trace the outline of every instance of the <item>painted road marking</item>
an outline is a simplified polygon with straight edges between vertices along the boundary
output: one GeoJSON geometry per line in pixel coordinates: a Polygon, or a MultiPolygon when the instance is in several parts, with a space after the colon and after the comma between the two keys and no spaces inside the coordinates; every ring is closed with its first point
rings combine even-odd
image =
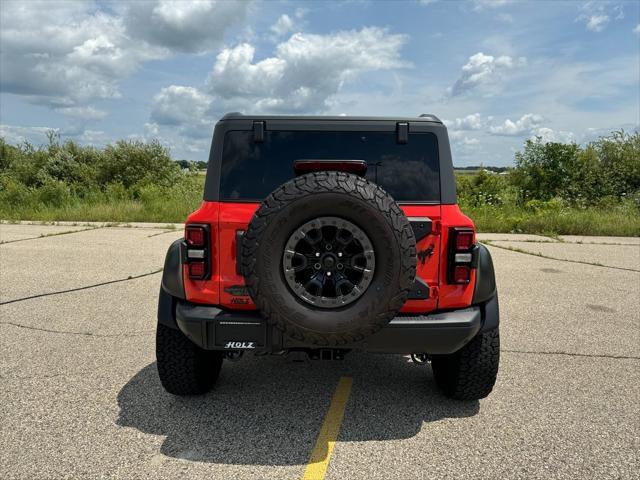
{"type": "Polygon", "coordinates": [[[304,474],[303,480],[320,480],[324,479],[335,445],[340,429],[344,415],[347,402],[349,398],[353,381],[351,377],[341,377],[337,386],[328,411],[325,418],[304,474]]]}

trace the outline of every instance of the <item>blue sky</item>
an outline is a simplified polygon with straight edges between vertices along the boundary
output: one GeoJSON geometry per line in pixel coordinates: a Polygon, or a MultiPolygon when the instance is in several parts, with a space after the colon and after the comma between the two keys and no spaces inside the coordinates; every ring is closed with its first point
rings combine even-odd
{"type": "Polygon", "coordinates": [[[411,116],[432,112],[448,123],[456,165],[508,165],[528,137],[541,136],[543,140],[587,142],[615,129],[640,129],[640,1],[545,1],[473,0],[314,2],[270,1],[232,2],[200,1],[72,2],[36,1],[16,2],[3,0],[0,4],[0,134],[11,142],[43,143],[47,129],[86,144],[102,145],[123,138],[146,140],[157,138],[170,148],[174,158],[207,159],[213,125],[224,112],[411,116]]]}

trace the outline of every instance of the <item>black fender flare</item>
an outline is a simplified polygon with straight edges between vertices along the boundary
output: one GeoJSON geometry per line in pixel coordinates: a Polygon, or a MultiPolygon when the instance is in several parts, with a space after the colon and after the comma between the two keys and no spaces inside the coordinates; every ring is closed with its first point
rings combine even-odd
{"type": "Polygon", "coordinates": [[[495,276],[495,272],[491,255],[489,251],[485,245],[479,244],[477,248],[477,266],[474,293],[472,303],[481,306],[483,322],[481,332],[488,331],[499,327],[499,307],[497,289],[495,276]]]}
{"type": "Polygon", "coordinates": [[[175,318],[175,309],[176,299],[185,299],[185,294],[183,278],[183,260],[184,242],[181,238],[171,244],[166,254],[162,277],[160,292],[159,293],[157,318],[159,323],[171,328],[177,329],[175,318]]]}
{"type": "Polygon", "coordinates": [[[472,304],[476,305],[485,303],[497,294],[495,275],[491,254],[485,245],[479,244],[477,247],[477,266],[475,280],[475,285],[472,304]]]}
{"type": "Polygon", "coordinates": [[[171,244],[167,252],[165,259],[162,278],[162,289],[175,298],[186,299],[183,278],[183,263],[184,239],[178,239],[171,244]]]}

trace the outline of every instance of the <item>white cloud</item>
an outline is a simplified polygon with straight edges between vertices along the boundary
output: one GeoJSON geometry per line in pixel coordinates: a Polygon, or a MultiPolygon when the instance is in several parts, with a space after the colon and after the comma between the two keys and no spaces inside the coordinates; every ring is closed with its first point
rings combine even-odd
{"type": "Polygon", "coordinates": [[[461,118],[457,118],[451,121],[449,120],[444,120],[444,122],[449,129],[460,130],[478,130],[483,127],[484,123],[479,113],[474,113],[461,118]]]}
{"type": "Polygon", "coordinates": [[[608,15],[591,15],[586,20],[586,25],[587,29],[591,31],[598,32],[602,31],[606,26],[609,23],[610,19],[608,15]]]}
{"type": "Polygon", "coordinates": [[[77,106],[75,107],[62,107],[57,109],[59,112],[69,116],[87,120],[95,120],[104,118],[108,113],[90,106],[77,106]]]}
{"type": "Polygon", "coordinates": [[[639,25],[638,23],[634,29],[633,28],[633,33],[640,35],[640,22],[639,25]]]}
{"type": "Polygon", "coordinates": [[[294,27],[294,21],[286,14],[282,14],[278,19],[275,24],[273,24],[269,29],[277,35],[281,36],[293,31],[294,27]]]}
{"type": "Polygon", "coordinates": [[[526,57],[515,58],[505,55],[496,57],[479,52],[469,57],[468,61],[462,68],[462,74],[452,87],[447,90],[449,96],[454,97],[462,95],[477,89],[481,89],[485,91],[489,91],[493,90],[508,71],[517,69],[526,65],[526,57]]]}
{"type": "Polygon", "coordinates": [[[161,90],[158,94],[154,96],[152,104],[151,122],[146,129],[158,136],[158,125],[165,126],[177,127],[181,134],[193,138],[199,138],[209,136],[212,130],[214,120],[212,113],[213,97],[193,87],[172,85],[161,90]]]}
{"type": "Polygon", "coordinates": [[[120,98],[119,82],[133,73],[143,61],[165,58],[177,52],[202,52],[220,45],[227,27],[243,20],[247,2],[216,2],[210,1],[190,2],[156,0],[132,3],[126,8],[114,3],[113,10],[101,9],[92,2],[60,2],[31,0],[27,2],[3,2],[0,18],[0,72],[0,89],[4,92],[23,96],[29,102],[47,106],[69,116],[87,119],[101,119],[105,114],[91,105],[95,100],[120,98]]]}
{"type": "MultiPolygon", "coordinates": [[[[127,49],[124,29],[119,19],[100,12],[92,12],[87,4],[77,2],[63,3],[29,1],[31,2],[4,2],[2,8],[0,40],[3,46],[0,55],[1,91],[26,96],[30,101],[61,109],[85,105],[93,99],[118,97],[117,80],[133,72],[138,62],[151,54],[146,49],[127,49]]],[[[72,113],[76,110],[66,110],[72,113]]]]}
{"type": "Polygon", "coordinates": [[[456,145],[459,146],[463,145],[464,146],[470,146],[477,145],[480,143],[478,139],[474,137],[468,137],[464,131],[455,130],[451,130],[448,132],[450,140],[456,145]]]}
{"type": "Polygon", "coordinates": [[[573,132],[565,131],[554,131],[553,129],[546,127],[541,127],[536,129],[531,136],[531,139],[534,140],[537,138],[541,138],[542,142],[547,143],[557,142],[558,143],[569,143],[575,141],[575,136],[573,132]]]}
{"type": "Polygon", "coordinates": [[[229,27],[244,22],[249,2],[243,1],[234,2],[210,0],[200,0],[196,2],[191,2],[179,0],[156,0],[154,1],[138,1],[130,2],[129,7],[124,14],[125,24],[128,34],[133,38],[141,39],[149,44],[165,48],[175,52],[199,53],[209,51],[221,45],[224,39],[224,35],[229,27]]]}
{"type": "Polygon", "coordinates": [[[621,4],[605,1],[590,1],[581,6],[582,13],[575,19],[584,23],[587,30],[594,32],[602,32],[612,20],[616,21],[624,18],[624,10],[621,4]]]}
{"type": "Polygon", "coordinates": [[[106,134],[106,132],[99,130],[93,130],[87,129],[82,132],[78,137],[79,141],[84,144],[97,145],[103,145],[107,144],[111,140],[110,136],[106,134]]]}
{"type": "Polygon", "coordinates": [[[160,126],[156,123],[145,123],[144,126],[145,133],[152,137],[158,135],[160,126]]]}
{"type": "Polygon", "coordinates": [[[518,136],[532,132],[535,129],[539,127],[543,120],[543,118],[539,115],[529,113],[524,115],[518,120],[514,121],[507,119],[501,124],[496,126],[492,126],[489,128],[489,132],[495,135],[518,136]]]}
{"type": "Polygon", "coordinates": [[[58,129],[42,126],[18,126],[14,125],[0,124],[0,137],[4,138],[9,144],[17,145],[27,141],[38,144],[46,143],[47,139],[47,135],[49,131],[57,132],[58,129]]]}
{"type": "Polygon", "coordinates": [[[255,48],[247,43],[228,48],[219,53],[207,83],[210,93],[221,99],[221,106],[232,105],[234,110],[245,109],[274,112],[319,112],[327,109],[330,97],[338,92],[344,84],[356,78],[364,72],[397,68],[407,66],[400,58],[400,50],[407,39],[406,35],[390,34],[383,28],[367,27],[360,30],[344,31],[326,35],[296,33],[287,40],[277,45],[275,55],[258,61],[254,60],[255,48]]]}
{"type": "Polygon", "coordinates": [[[114,140],[107,133],[101,130],[96,130],[86,129],[81,125],[70,125],[62,128],[58,128],[43,126],[24,126],[4,124],[0,126],[0,137],[3,137],[8,143],[16,145],[27,141],[37,146],[48,144],[48,136],[50,131],[63,140],[68,139],[72,139],[82,144],[93,145],[104,145],[114,140]]]}
{"type": "Polygon", "coordinates": [[[503,7],[511,3],[514,0],[473,0],[474,10],[492,9],[497,8],[503,7]]]}

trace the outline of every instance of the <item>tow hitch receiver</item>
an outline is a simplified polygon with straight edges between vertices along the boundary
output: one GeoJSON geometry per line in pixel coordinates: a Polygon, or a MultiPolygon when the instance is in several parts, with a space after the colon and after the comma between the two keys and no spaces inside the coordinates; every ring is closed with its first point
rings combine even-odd
{"type": "Polygon", "coordinates": [[[318,349],[310,348],[296,348],[294,349],[290,349],[287,353],[287,358],[295,362],[303,362],[309,360],[343,360],[345,354],[350,350],[342,349],[332,349],[322,348],[318,349]]]}

